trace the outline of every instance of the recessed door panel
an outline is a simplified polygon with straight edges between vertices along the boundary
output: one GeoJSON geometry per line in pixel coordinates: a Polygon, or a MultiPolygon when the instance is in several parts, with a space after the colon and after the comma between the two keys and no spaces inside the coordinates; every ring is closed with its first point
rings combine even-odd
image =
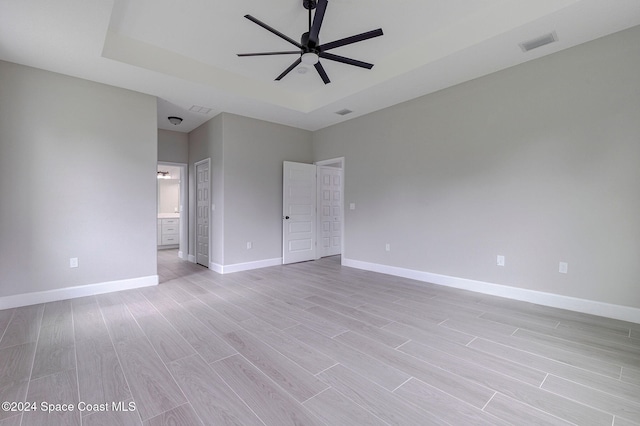
{"type": "Polygon", "coordinates": [[[309,233],[312,229],[312,224],[309,222],[290,222],[289,225],[289,232],[292,234],[309,233]]]}
{"type": "Polygon", "coordinates": [[[311,250],[313,244],[311,239],[303,239],[299,240],[293,240],[289,242],[289,250],[292,252],[306,252],[310,250],[311,250]]]}

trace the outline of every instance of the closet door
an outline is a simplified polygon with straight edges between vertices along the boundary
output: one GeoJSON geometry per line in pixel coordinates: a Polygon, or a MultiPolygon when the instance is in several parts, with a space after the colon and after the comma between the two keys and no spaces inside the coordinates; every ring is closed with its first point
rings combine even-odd
{"type": "Polygon", "coordinates": [[[207,159],[195,164],[196,172],[196,262],[204,266],[209,267],[209,244],[210,200],[210,160],[207,159]]]}

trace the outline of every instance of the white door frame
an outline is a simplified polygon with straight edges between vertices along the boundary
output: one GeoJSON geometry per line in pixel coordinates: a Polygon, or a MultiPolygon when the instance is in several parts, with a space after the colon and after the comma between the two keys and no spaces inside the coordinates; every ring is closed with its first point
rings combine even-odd
{"type": "Polygon", "coordinates": [[[201,164],[208,164],[209,174],[208,184],[209,188],[208,195],[209,193],[209,198],[208,215],[209,219],[208,234],[207,238],[208,242],[208,265],[203,265],[210,269],[212,261],[211,258],[212,246],[211,242],[212,214],[212,206],[211,179],[212,172],[211,167],[211,158],[207,158],[196,162],[195,161],[193,170],[194,174],[194,189],[195,193],[193,218],[195,226],[194,231],[195,248],[194,257],[194,263],[197,263],[197,216],[197,166],[201,164]]]}
{"type": "Polygon", "coordinates": [[[188,255],[188,211],[189,213],[188,204],[188,164],[184,163],[176,163],[172,162],[158,161],[158,166],[171,166],[180,168],[180,182],[179,186],[180,190],[179,211],[180,215],[179,230],[179,250],[178,254],[179,258],[187,260],[188,255]]]}
{"type": "MultiPolygon", "coordinates": [[[[342,201],[341,204],[341,210],[340,214],[341,218],[341,260],[344,256],[344,240],[345,242],[344,233],[345,224],[344,221],[344,214],[345,204],[344,200],[345,174],[345,157],[339,157],[331,159],[318,161],[314,163],[317,166],[322,166],[338,164],[341,165],[338,168],[342,169],[341,190],[342,201]]],[[[321,215],[317,214],[316,217],[316,222],[317,227],[316,234],[317,236],[321,235],[321,215]]],[[[320,259],[320,250],[316,250],[316,259],[320,259]]],[[[319,181],[317,177],[317,186],[319,181]]],[[[317,207],[319,204],[317,202],[317,207]]]]}

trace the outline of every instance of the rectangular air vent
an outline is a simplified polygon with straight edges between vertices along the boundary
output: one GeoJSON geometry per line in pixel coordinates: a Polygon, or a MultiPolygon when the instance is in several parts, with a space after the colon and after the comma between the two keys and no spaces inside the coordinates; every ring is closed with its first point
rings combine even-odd
{"type": "Polygon", "coordinates": [[[188,110],[191,111],[203,114],[208,114],[211,110],[211,108],[208,108],[196,105],[194,105],[188,110]]]}
{"type": "Polygon", "coordinates": [[[334,113],[343,116],[351,113],[354,111],[347,109],[343,109],[334,113]]]}
{"type": "Polygon", "coordinates": [[[531,40],[526,41],[519,44],[520,48],[525,52],[527,52],[545,45],[558,41],[557,33],[553,32],[536,38],[531,40]]]}

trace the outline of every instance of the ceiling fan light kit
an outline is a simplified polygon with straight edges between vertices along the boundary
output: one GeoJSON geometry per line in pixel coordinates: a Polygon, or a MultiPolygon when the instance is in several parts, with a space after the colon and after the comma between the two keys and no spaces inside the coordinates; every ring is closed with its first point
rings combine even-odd
{"type": "Polygon", "coordinates": [[[309,65],[313,65],[325,84],[330,83],[330,79],[320,62],[320,58],[368,69],[373,68],[372,64],[326,52],[333,49],[384,35],[381,28],[323,44],[320,43],[319,36],[327,6],[329,0],[302,0],[304,8],[309,10],[309,31],[302,34],[300,43],[250,15],[245,15],[245,17],[270,32],[296,46],[300,50],[287,51],[265,52],[237,54],[239,57],[256,56],[289,55],[298,54],[301,56],[274,80],[279,81],[302,63],[309,65]],[[316,11],[312,20],[312,10],[316,11]]]}
{"type": "Polygon", "coordinates": [[[308,52],[303,54],[302,53],[301,59],[302,63],[309,65],[314,65],[318,63],[319,61],[319,57],[317,53],[312,52],[308,52]]]}

